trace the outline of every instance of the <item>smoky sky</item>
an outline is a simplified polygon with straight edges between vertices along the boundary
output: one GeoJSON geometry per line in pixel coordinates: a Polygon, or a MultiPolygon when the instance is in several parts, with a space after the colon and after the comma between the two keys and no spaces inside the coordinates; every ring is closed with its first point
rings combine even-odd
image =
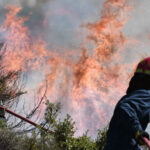
{"type": "MultiPolygon", "coordinates": [[[[93,23],[100,20],[101,16],[101,12],[103,5],[104,0],[20,0],[0,0],[0,15],[1,25],[7,12],[5,6],[13,4],[13,5],[17,5],[22,7],[21,12],[17,15],[28,17],[28,18],[25,24],[29,29],[31,33],[32,38],[35,39],[41,37],[46,41],[47,45],[51,50],[56,49],[61,52],[63,52],[63,49],[70,49],[68,50],[78,49],[88,34],[88,30],[82,26],[88,23],[93,23]]],[[[127,45],[122,57],[123,57],[124,62],[135,62],[134,64],[140,60],[142,56],[150,55],[150,46],[149,42],[150,38],[150,8],[149,10],[150,0],[133,0],[131,3],[132,7],[133,7],[129,14],[128,20],[123,29],[125,36],[132,41],[132,42],[127,45]]],[[[89,105],[85,110],[80,110],[87,114],[91,114],[93,107],[89,105]]],[[[90,124],[90,120],[86,119],[89,129],[94,124],[90,124]]],[[[98,122],[97,116],[93,112],[93,118],[98,122]]],[[[101,104],[103,105],[103,109],[107,110],[108,109],[106,104],[101,104]]],[[[64,105],[68,103],[64,96],[64,105]]],[[[0,35],[0,40],[4,40],[2,35],[0,35]]],[[[32,86],[31,82],[29,86],[32,86]]],[[[88,100],[90,105],[90,101],[88,98],[88,100]]],[[[84,114],[82,117],[84,118],[84,114]]],[[[66,109],[62,110],[65,111],[66,109]]],[[[35,77],[38,78],[38,76],[35,77]]]]}
{"type": "MultiPolygon", "coordinates": [[[[80,26],[89,22],[94,22],[100,19],[100,14],[103,4],[104,0],[101,1],[97,0],[81,0],[83,1],[77,0],[76,1],[70,0],[21,0],[23,1],[16,0],[10,1],[12,0],[0,0],[0,12],[1,24],[5,17],[6,12],[5,7],[12,4],[21,6],[22,10],[19,15],[26,16],[29,18],[25,23],[29,28],[33,37],[42,36],[46,40],[47,44],[55,48],[66,48],[71,49],[78,48],[81,43],[86,36],[88,31],[84,28],[80,26]]],[[[129,18],[123,30],[125,35],[134,39],[140,39],[140,43],[142,40],[142,43],[127,48],[127,53],[125,52],[127,56],[131,53],[129,57],[131,60],[136,50],[140,54],[144,53],[149,54],[149,46],[147,45],[150,30],[149,26],[150,22],[150,11],[149,6],[150,2],[147,0],[138,1],[134,0],[131,4],[133,8],[129,14],[129,18]],[[143,44],[144,41],[146,44],[143,44]]],[[[137,55],[135,59],[140,59],[137,55]]]]}
{"type": "Polygon", "coordinates": [[[134,40],[131,42],[135,44],[132,44],[128,47],[127,48],[125,52],[124,51],[125,56],[124,56],[126,61],[133,62],[133,61],[138,62],[141,58],[146,57],[150,55],[150,46],[149,42],[150,28],[150,8],[149,10],[150,1],[146,0],[140,1],[133,0],[135,1],[132,1],[132,7],[133,7],[130,13],[129,12],[129,17],[127,22],[124,27],[123,31],[124,31],[125,36],[131,40],[134,40]]]}
{"type": "MultiPolygon", "coordinates": [[[[99,2],[98,0],[81,0],[83,1],[78,0],[74,1],[75,0],[21,0],[23,1],[15,0],[14,1],[8,0],[2,0],[0,3],[0,10],[4,11],[4,6],[13,4],[18,5],[22,7],[22,10],[19,15],[24,16],[28,16],[28,21],[26,21],[25,26],[26,24],[29,28],[33,37],[35,37],[42,36],[42,37],[51,47],[56,48],[60,47],[65,48],[71,49],[72,48],[78,48],[81,43],[83,38],[85,35],[85,29],[80,27],[83,24],[85,24],[90,21],[92,22],[97,20],[100,18],[99,15],[103,2],[103,1],[99,2]]],[[[0,15],[4,17],[4,14],[0,15]]]]}

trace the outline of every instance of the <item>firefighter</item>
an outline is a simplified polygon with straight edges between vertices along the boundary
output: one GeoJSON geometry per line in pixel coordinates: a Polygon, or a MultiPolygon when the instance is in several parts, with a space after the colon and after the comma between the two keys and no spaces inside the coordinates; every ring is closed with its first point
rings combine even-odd
{"type": "Polygon", "coordinates": [[[138,64],[135,72],[129,83],[129,86],[126,92],[126,95],[122,97],[120,101],[118,102],[116,106],[108,128],[106,142],[104,149],[105,150],[141,150],[140,145],[144,145],[145,144],[143,138],[144,137],[145,137],[149,139],[149,135],[145,130],[147,126],[150,121],[150,57],[144,59],[138,64]]]}

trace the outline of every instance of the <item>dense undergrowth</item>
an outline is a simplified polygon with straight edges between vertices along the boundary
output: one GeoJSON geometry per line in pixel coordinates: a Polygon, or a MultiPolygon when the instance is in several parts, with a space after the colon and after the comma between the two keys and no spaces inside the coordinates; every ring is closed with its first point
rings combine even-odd
{"type": "Polygon", "coordinates": [[[94,140],[89,137],[87,132],[81,136],[79,137],[75,137],[74,135],[76,131],[74,127],[75,123],[69,115],[65,115],[67,116],[62,120],[61,118],[58,118],[60,110],[60,104],[53,104],[48,102],[46,105],[47,105],[47,107],[45,115],[45,126],[51,130],[52,130],[56,133],[55,134],[51,134],[47,132],[37,129],[33,131],[29,134],[19,134],[14,130],[16,129],[10,130],[5,127],[1,127],[0,130],[0,150],[99,150],[97,149],[102,150],[105,143],[106,135],[106,129],[98,131],[98,135],[96,139],[94,140]]]}

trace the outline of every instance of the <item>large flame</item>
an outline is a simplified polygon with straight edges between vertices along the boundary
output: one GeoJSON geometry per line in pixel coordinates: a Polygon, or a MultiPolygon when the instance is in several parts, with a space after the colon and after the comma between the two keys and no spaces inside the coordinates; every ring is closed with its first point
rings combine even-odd
{"type": "MultiPolygon", "coordinates": [[[[101,14],[101,19],[95,23],[89,23],[85,26],[90,32],[87,42],[93,42],[93,46],[94,46],[92,54],[88,53],[89,49],[88,47],[79,49],[77,52],[71,52],[67,50],[62,53],[58,53],[46,48],[46,44],[40,37],[36,41],[32,36],[29,30],[24,23],[29,18],[21,17],[17,14],[21,11],[21,8],[14,6],[7,7],[8,12],[6,16],[6,19],[1,27],[1,33],[3,33],[5,37],[5,45],[2,47],[5,51],[4,64],[8,70],[16,70],[20,69],[24,72],[31,71],[36,72],[40,72],[46,77],[37,85],[37,89],[45,85],[45,78],[48,86],[47,89],[47,96],[51,102],[61,102],[63,106],[63,113],[70,113],[77,123],[77,127],[79,131],[83,131],[89,128],[91,133],[95,133],[98,128],[105,126],[110,118],[114,106],[120,97],[125,91],[126,84],[123,86],[121,73],[124,68],[124,65],[120,63],[122,60],[121,53],[124,49],[126,42],[126,37],[122,34],[122,29],[128,18],[128,13],[131,8],[127,5],[127,0],[107,0],[104,4],[101,14]],[[80,53],[79,58],[77,53],[80,53]]],[[[88,43],[84,43],[85,46],[88,43]]]]}
{"type": "Polygon", "coordinates": [[[46,56],[45,44],[44,43],[40,38],[37,41],[37,42],[32,41],[30,33],[28,29],[24,24],[24,22],[28,19],[24,17],[18,17],[17,15],[21,10],[21,8],[16,6],[8,6],[5,8],[9,11],[8,12],[6,16],[6,19],[1,27],[1,31],[4,35],[5,39],[5,43],[2,49],[5,51],[6,58],[5,56],[4,61],[4,65],[6,66],[7,70],[17,70],[21,69],[25,71],[26,70],[27,72],[27,69],[35,69],[40,67],[44,60],[43,61],[44,56],[46,56]]]}

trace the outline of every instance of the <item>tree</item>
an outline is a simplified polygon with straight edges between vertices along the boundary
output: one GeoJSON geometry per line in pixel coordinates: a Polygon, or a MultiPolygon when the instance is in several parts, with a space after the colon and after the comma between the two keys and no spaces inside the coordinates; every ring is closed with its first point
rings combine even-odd
{"type": "Polygon", "coordinates": [[[48,122],[50,127],[51,125],[51,129],[53,129],[55,133],[54,135],[54,139],[58,149],[69,150],[97,150],[96,143],[88,136],[88,132],[79,137],[75,137],[74,135],[76,131],[75,127],[75,123],[69,114],[67,114],[65,118],[63,120],[59,118],[58,120],[58,117],[60,112],[61,106],[59,103],[55,104],[53,104],[49,102],[47,102],[47,107],[45,115],[45,117],[47,121],[47,124],[48,122]]]}
{"type": "MultiPolygon", "coordinates": [[[[8,107],[14,106],[13,105],[21,95],[25,93],[21,89],[20,78],[21,72],[20,70],[16,71],[7,71],[6,65],[5,67],[3,61],[3,60],[5,53],[5,49],[3,45],[5,44],[1,43],[0,44],[0,105],[4,105],[8,107]]],[[[4,109],[0,109],[0,127],[6,126],[5,112],[4,109]]]]}
{"type": "Polygon", "coordinates": [[[20,79],[19,81],[21,74],[21,70],[13,71],[7,71],[7,69],[3,64],[2,66],[3,62],[3,58],[5,54],[5,49],[3,49],[3,43],[0,43],[0,99],[1,105],[4,104],[8,106],[11,106],[18,97],[25,93],[21,90],[20,79]]]}
{"type": "MultiPolygon", "coordinates": [[[[98,148],[100,143],[102,148],[105,140],[105,134],[99,134],[99,136],[96,142],[89,137],[87,132],[81,136],[79,137],[75,137],[75,135],[74,135],[76,131],[75,127],[75,123],[69,114],[68,113],[64,119],[62,119],[60,113],[61,107],[60,103],[53,104],[48,101],[47,101],[46,105],[45,116],[44,120],[41,124],[49,130],[53,130],[56,134],[49,134],[49,133],[37,128],[33,128],[30,130],[25,130],[32,135],[28,136],[23,130],[22,134],[18,134],[18,132],[13,129],[17,127],[22,127],[22,125],[23,121],[21,121],[16,124],[9,124],[7,129],[5,125],[4,127],[2,122],[0,122],[0,132],[1,136],[0,141],[0,150],[2,149],[9,150],[9,149],[14,150],[63,150],[97,150],[97,146],[98,148]]],[[[2,64],[5,51],[0,50],[0,99],[1,104],[0,105],[5,105],[12,108],[22,94],[26,94],[22,90],[20,83],[21,70],[15,71],[7,71],[7,70],[4,65],[3,67],[2,64]]],[[[35,113],[40,106],[43,100],[46,99],[46,95],[47,87],[46,85],[45,91],[39,102],[33,109],[30,113],[26,115],[27,118],[31,118],[35,113]]],[[[4,44],[0,44],[0,49],[3,45],[4,44]]],[[[4,115],[4,111],[0,113],[4,115]]]]}
{"type": "Polygon", "coordinates": [[[106,136],[108,128],[108,126],[105,127],[105,128],[101,130],[99,128],[98,133],[98,135],[96,141],[96,143],[98,150],[103,150],[106,143],[106,136]]]}
{"type": "Polygon", "coordinates": [[[45,121],[43,125],[50,130],[54,130],[55,134],[51,134],[48,132],[46,132],[39,128],[30,132],[30,136],[27,134],[18,134],[15,130],[11,130],[6,128],[0,128],[0,133],[2,138],[0,138],[0,148],[2,147],[7,150],[10,150],[10,146],[12,150],[62,150],[98,150],[98,147],[100,150],[104,147],[106,134],[106,130],[99,130],[99,133],[96,141],[91,139],[88,135],[88,132],[79,137],[75,137],[74,135],[76,131],[75,127],[75,123],[71,117],[68,113],[64,119],[62,119],[60,114],[61,110],[61,105],[58,103],[55,104],[48,102],[46,103],[45,120],[45,121]],[[12,137],[13,135],[13,139],[12,141],[12,137]]]}

